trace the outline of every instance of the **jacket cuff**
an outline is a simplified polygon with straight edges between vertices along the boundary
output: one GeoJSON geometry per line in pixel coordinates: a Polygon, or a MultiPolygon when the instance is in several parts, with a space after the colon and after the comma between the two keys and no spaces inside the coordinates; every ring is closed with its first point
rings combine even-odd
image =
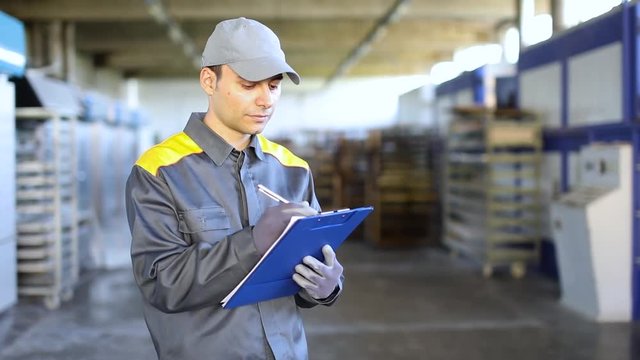
{"type": "Polygon", "coordinates": [[[308,294],[306,290],[303,289],[297,293],[302,299],[314,306],[317,305],[324,305],[329,306],[335,302],[342,291],[342,279],[340,279],[333,292],[327,297],[323,299],[316,299],[312,297],[308,294]]]}

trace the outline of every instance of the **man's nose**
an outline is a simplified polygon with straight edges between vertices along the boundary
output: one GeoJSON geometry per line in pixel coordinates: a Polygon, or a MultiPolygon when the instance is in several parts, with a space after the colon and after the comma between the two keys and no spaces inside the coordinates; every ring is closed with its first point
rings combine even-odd
{"type": "Polygon", "coordinates": [[[273,93],[268,85],[264,85],[266,86],[260,86],[258,90],[258,94],[256,100],[257,105],[265,108],[269,108],[273,105],[274,101],[275,94],[273,93]]]}

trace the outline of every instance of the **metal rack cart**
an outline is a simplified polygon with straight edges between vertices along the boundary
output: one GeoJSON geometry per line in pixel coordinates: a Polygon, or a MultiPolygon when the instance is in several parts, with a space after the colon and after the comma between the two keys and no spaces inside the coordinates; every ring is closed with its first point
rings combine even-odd
{"type": "Polygon", "coordinates": [[[542,146],[540,121],[533,114],[512,110],[493,110],[479,107],[455,108],[447,139],[447,151],[445,191],[445,244],[455,253],[460,253],[478,260],[483,264],[483,276],[490,277],[497,266],[506,265],[510,266],[512,276],[518,278],[525,275],[527,263],[538,261],[540,234],[539,178],[542,146]]]}
{"type": "Polygon", "coordinates": [[[73,289],[79,274],[77,215],[75,170],[74,129],[75,118],[71,116],[64,116],[45,108],[19,108],[16,112],[16,133],[17,137],[16,166],[16,178],[18,265],[18,293],[22,295],[43,297],[46,308],[54,309],[60,306],[61,300],[65,301],[73,297],[73,289]]]}

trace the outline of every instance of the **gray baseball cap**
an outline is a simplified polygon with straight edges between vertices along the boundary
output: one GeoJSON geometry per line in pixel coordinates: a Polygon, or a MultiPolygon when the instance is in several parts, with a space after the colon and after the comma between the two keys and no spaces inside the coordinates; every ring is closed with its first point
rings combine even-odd
{"type": "Polygon", "coordinates": [[[223,21],[218,24],[209,38],[202,54],[202,67],[227,64],[241,77],[250,81],[260,81],[285,72],[295,84],[299,84],[300,78],[290,65],[286,64],[285,55],[281,48],[279,39],[274,32],[260,22],[241,17],[223,21]]]}

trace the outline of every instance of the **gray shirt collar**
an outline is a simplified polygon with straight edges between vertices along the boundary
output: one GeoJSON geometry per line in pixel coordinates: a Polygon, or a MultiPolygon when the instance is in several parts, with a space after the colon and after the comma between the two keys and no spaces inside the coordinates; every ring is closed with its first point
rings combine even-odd
{"type": "MultiPolygon", "coordinates": [[[[191,115],[183,131],[200,146],[203,150],[213,161],[217,166],[221,166],[224,161],[230,154],[234,147],[229,144],[221,137],[206,125],[203,121],[206,113],[202,112],[194,112],[191,115]]],[[[265,159],[257,137],[253,135],[247,148],[253,148],[256,156],[261,160],[265,159]]]]}

